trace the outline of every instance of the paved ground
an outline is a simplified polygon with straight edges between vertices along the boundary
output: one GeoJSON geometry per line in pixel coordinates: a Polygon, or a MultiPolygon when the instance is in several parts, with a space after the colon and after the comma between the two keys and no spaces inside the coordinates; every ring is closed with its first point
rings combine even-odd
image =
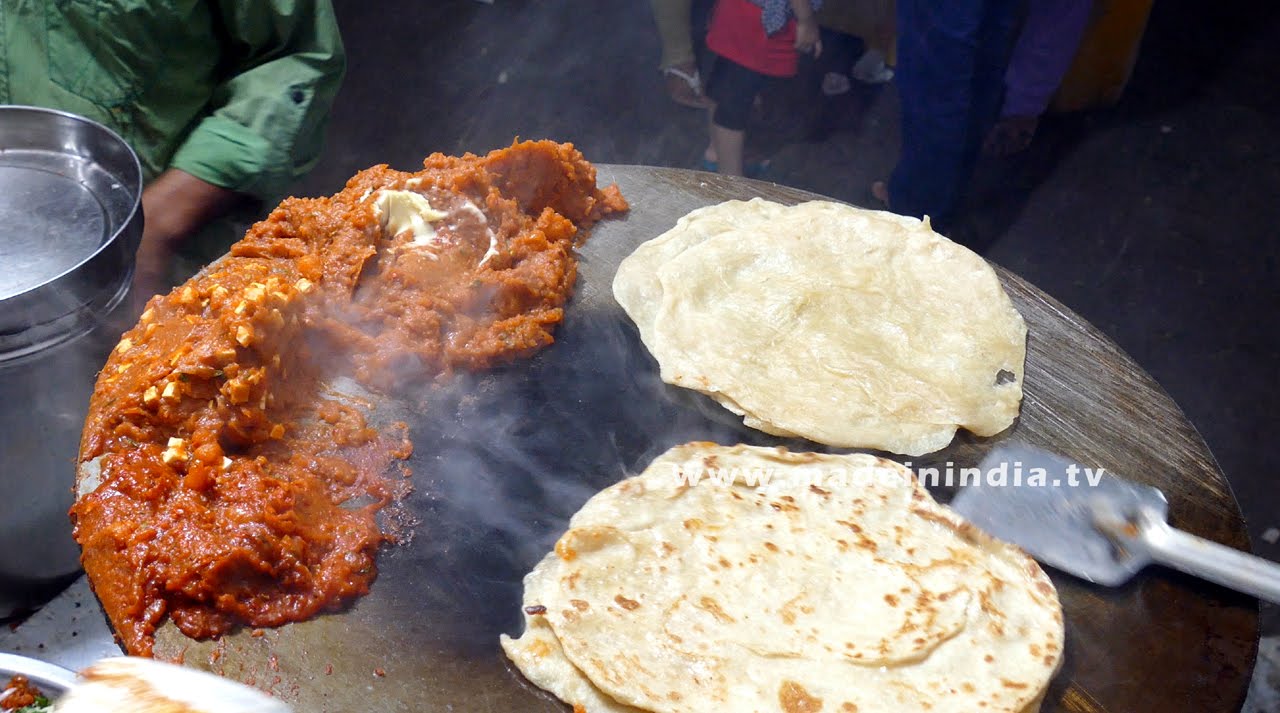
{"type": "MultiPolygon", "coordinates": [[[[1242,503],[1256,552],[1280,561],[1272,527],[1280,527],[1280,501],[1275,497],[1280,458],[1267,437],[1280,429],[1280,401],[1277,268],[1280,178],[1280,64],[1273,60],[1280,38],[1278,7],[1268,3],[1202,4],[1159,1],[1129,93],[1117,108],[1047,120],[1035,146],[1023,158],[983,166],[964,231],[989,257],[1021,274],[1099,326],[1161,382],[1204,435],[1242,503]]],[[[379,161],[408,169],[429,152],[486,151],[520,137],[571,140],[593,161],[696,167],[705,141],[704,117],[666,101],[654,69],[658,52],[646,2],[584,3],[565,0],[499,0],[491,6],[462,0],[434,3],[388,0],[372,11],[366,3],[338,0],[350,56],[350,75],[335,111],[326,158],[297,189],[300,194],[329,194],[354,171],[379,161]]],[[[809,81],[767,103],[754,137],[773,159],[771,179],[865,205],[867,185],[892,169],[897,146],[894,89],[859,88],[842,98],[823,101],[809,81]]],[[[1273,667],[1269,690],[1261,672],[1252,710],[1278,713],[1273,667]]],[[[1264,632],[1280,633],[1280,621],[1271,610],[1264,614],[1264,632]]]]}

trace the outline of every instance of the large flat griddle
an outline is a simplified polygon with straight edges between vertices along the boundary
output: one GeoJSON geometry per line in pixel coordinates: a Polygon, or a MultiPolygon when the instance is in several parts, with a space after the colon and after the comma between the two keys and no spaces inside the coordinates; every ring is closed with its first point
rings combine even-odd
{"type": "MultiPolygon", "coordinates": [[[[618,263],[642,242],[663,233],[691,209],[734,198],[764,197],[790,204],[819,196],[775,185],[680,170],[601,165],[600,184],[617,182],[633,207],[629,216],[600,223],[583,250],[578,289],[554,345],[529,361],[487,374],[459,378],[446,390],[379,406],[379,417],[411,423],[415,490],[407,505],[420,521],[410,542],[383,550],[373,591],[347,611],[270,631],[243,630],[216,642],[193,642],[167,623],[158,635],[157,654],[253,683],[290,701],[300,713],[375,709],[389,711],[565,711],[565,707],[529,685],[504,659],[497,636],[520,631],[521,578],[552,546],[572,514],[595,492],[639,469],[668,447],[694,439],[814,448],[809,442],[784,441],[745,428],[713,401],[660,383],[654,363],[610,292],[618,263]]],[[[1200,436],[1162,389],[1113,343],[1072,312],[1009,272],[999,274],[1030,329],[1023,415],[1012,430],[991,440],[960,436],[950,448],[916,464],[951,462],[974,467],[994,442],[1014,437],[1163,489],[1176,527],[1247,550],[1245,525],[1228,485],[1200,436]]],[[[1066,660],[1043,709],[1083,713],[1149,711],[1210,713],[1240,709],[1257,647],[1257,606],[1253,600],[1161,570],[1149,570],[1126,588],[1106,591],[1051,572],[1062,596],[1067,622],[1066,660]]]]}

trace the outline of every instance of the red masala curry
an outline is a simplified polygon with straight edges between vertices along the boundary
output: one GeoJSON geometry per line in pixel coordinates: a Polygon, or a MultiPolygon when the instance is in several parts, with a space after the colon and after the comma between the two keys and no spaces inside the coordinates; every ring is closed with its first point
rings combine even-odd
{"type": "Polygon", "coordinates": [[[0,688],[0,711],[12,711],[36,704],[44,695],[23,675],[14,675],[8,681],[3,688],[0,688]]]}
{"type": "Polygon", "coordinates": [[[287,199],[232,248],[229,255],[164,297],[153,298],[137,325],[124,335],[98,378],[81,444],[81,459],[97,472],[70,512],[91,583],[129,654],[150,655],[156,627],[167,616],[190,638],[217,636],[238,625],[275,626],[339,608],[368,591],[376,575],[375,552],[392,537],[385,517],[410,488],[403,461],[412,452],[404,424],[372,424],[367,405],[329,390],[335,379],[347,376],[374,392],[426,386],[458,369],[475,370],[526,356],[551,343],[576,277],[575,245],[595,220],[628,207],[615,187],[597,190],[594,168],[570,145],[543,141],[517,144],[484,157],[432,155],[415,174],[378,166],[359,173],[332,198],[287,199]],[[412,191],[439,213],[426,240],[408,230],[393,236],[378,203],[383,191],[412,191]]]}

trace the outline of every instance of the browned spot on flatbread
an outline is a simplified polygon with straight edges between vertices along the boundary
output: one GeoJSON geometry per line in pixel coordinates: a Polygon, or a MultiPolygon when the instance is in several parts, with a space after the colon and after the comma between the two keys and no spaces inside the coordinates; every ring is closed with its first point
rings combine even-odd
{"type": "Polygon", "coordinates": [[[615,602],[621,607],[629,611],[633,611],[639,607],[640,603],[634,600],[629,599],[620,594],[615,597],[615,602]]]}
{"type": "Polygon", "coordinates": [[[717,601],[709,597],[703,597],[699,600],[698,607],[709,613],[719,621],[727,624],[736,622],[736,620],[722,609],[717,601]]]}
{"type": "Polygon", "coordinates": [[[590,607],[589,603],[583,600],[577,599],[568,600],[572,606],[579,611],[587,611],[590,607]]]}
{"type": "Polygon", "coordinates": [[[1016,681],[1001,678],[1000,680],[1002,687],[1018,690],[1029,688],[1028,684],[1016,681]]]}
{"type": "Polygon", "coordinates": [[[796,609],[807,614],[813,612],[812,607],[798,606],[798,602],[802,600],[805,595],[801,594],[785,603],[781,609],[779,615],[786,625],[793,625],[797,619],[796,609]]]}
{"type": "Polygon", "coordinates": [[[819,698],[813,696],[798,683],[791,681],[784,681],[781,685],[779,691],[779,700],[782,710],[786,713],[816,713],[822,709],[823,701],[819,698]]]}

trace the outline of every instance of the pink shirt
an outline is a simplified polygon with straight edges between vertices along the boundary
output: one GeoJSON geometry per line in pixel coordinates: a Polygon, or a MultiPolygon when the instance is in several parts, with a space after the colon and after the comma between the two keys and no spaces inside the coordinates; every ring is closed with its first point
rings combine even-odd
{"type": "Polygon", "coordinates": [[[716,54],[761,74],[777,77],[792,77],[798,72],[798,53],[794,46],[796,35],[796,22],[794,18],[789,18],[786,25],[774,35],[766,35],[762,19],[763,9],[748,0],[718,0],[712,18],[706,41],[708,48],[716,54]]]}

